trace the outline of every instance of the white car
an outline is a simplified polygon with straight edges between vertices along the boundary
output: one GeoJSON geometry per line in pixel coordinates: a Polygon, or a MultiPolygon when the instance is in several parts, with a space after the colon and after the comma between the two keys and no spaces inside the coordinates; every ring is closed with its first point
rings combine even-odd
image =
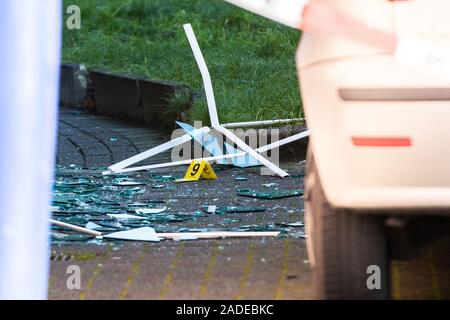
{"type": "MultiPolygon", "coordinates": [[[[305,186],[306,220],[309,256],[314,268],[318,298],[389,298],[389,258],[387,240],[387,225],[407,226],[406,221],[415,216],[450,216],[450,77],[441,77],[399,64],[393,55],[368,46],[338,38],[305,34],[298,49],[297,62],[305,113],[311,135],[305,186]]],[[[376,0],[329,0],[345,12],[365,21],[371,27],[396,33],[400,36],[424,37],[438,45],[448,45],[450,41],[450,23],[448,16],[450,0],[418,0],[398,1],[376,0]]]]}

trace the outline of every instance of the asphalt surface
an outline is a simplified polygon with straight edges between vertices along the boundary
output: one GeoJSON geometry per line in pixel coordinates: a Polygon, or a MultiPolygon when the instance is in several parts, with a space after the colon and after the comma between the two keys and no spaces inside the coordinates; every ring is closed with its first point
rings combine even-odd
{"type": "MultiPolygon", "coordinates": [[[[49,299],[313,299],[312,280],[301,227],[289,227],[286,234],[280,238],[201,240],[179,242],[165,241],[157,243],[123,242],[114,241],[65,243],[52,246],[51,273],[49,284],[49,299]],[[80,266],[81,273],[81,289],[67,289],[67,268],[72,265],[80,266]]],[[[295,197],[276,200],[245,198],[236,195],[236,188],[249,188],[261,191],[303,189],[304,163],[292,162],[281,165],[293,175],[285,179],[259,175],[259,169],[226,169],[214,167],[219,178],[215,181],[202,180],[194,183],[180,184],[165,181],[163,189],[152,188],[151,174],[183,176],[186,166],[133,174],[134,178],[147,182],[146,191],[139,200],[155,199],[164,201],[171,212],[184,213],[198,211],[202,205],[228,205],[265,206],[267,210],[262,212],[215,215],[181,222],[161,223],[154,226],[158,230],[174,231],[184,228],[238,228],[244,226],[251,226],[263,229],[303,221],[303,197],[295,197]],[[245,181],[236,181],[236,177],[247,177],[245,181]]],[[[169,140],[170,136],[135,123],[92,115],[69,109],[60,109],[57,165],[59,170],[71,172],[75,175],[98,175],[102,168],[169,140]]],[[[393,298],[450,298],[450,262],[448,250],[450,239],[444,239],[437,244],[426,248],[420,258],[407,262],[394,261],[391,266],[393,298]]],[[[145,163],[170,162],[170,153],[164,153],[145,163]]]]}

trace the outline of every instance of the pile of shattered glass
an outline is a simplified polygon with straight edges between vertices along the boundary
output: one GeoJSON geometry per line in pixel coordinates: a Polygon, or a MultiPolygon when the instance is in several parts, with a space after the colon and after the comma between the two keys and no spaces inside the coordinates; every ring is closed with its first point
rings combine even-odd
{"type": "MultiPolygon", "coordinates": [[[[180,177],[147,173],[148,179],[138,179],[134,174],[128,175],[122,174],[103,176],[99,173],[83,174],[83,171],[73,167],[68,170],[63,167],[57,167],[53,193],[53,200],[51,210],[53,219],[106,234],[147,227],[153,228],[157,232],[193,232],[226,231],[242,232],[249,231],[280,231],[280,237],[286,237],[305,238],[303,221],[280,223],[275,223],[246,225],[230,228],[228,222],[240,222],[231,213],[262,212],[266,210],[266,206],[233,206],[224,204],[200,206],[196,212],[180,212],[169,207],[172,201],[176,203],[177,199],[162,200],[158,199],[149,199],[141,196],[155,189],[164,189],[176,190],[181,186],[174,181],[180,177]],[[207,222],[201,223],[207,227],[198,228],[174,227],[175,223],[205,219],[212,215],[220,215],[223,219],[220,225],[212,225],[207,222]]],[[[103,244],[112,240],[71,230],[60,226],[52,225],[51,232],[52,244],[60,244],[78,242],[84,242],[96,244],[103,244]]],[[[252,190],[236,188],[236,196],[264,199],[278,199],[288,197],[294,197],[303,195],[303,190],[279,190],[268,183],[268,192],[256,192],[252,190]]],[[[235,181],[246,180],[246,177],[236,177],[235,181]]],[[[195,240],[189,238],[185,239],[180,240],[195,240]]]]}

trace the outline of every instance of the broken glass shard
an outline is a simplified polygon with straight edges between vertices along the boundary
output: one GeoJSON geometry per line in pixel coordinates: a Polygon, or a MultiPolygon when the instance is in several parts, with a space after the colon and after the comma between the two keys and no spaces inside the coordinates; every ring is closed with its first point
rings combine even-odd
{"type": "Polygon", "coordinates": [[[277,199],[296,196],[300,196],[303,195],[303,190],[287,190],[283,191],[263,192],[259,192],[247,189],[239,189],[238,191],[237,189],[237,194],[241,196],[257,198],[264,199],[277,199]]]}
{"type": "Polygon", "coordinates": [[[303,238],[303,239],[307,238],[307,236],[304,231],[297,231],[297,232],[289,234],[290,237],[295,238],[303,238]]]}
{"type": "Polygon", "coordinates": [[[167,210],[167,207],[162,207],[164,208],[143,208],[137,209],[134,211],[138,214],[158,214],[163,212],[167,210]]]}
{"type": "Polygon", "coordinates": [[[185,241],[198,240],[198,237],[197,237],[190,235],[182,235],[182,236],[174,238],[173,240],[176,241],[185,241]]]}
{"type": "Polygon", "coordinates": [[[304,223],[300,221],[299,222],[291,223],[288,224],[289,227],[304,227],[304,223]]]}
{"type": "Polygon", "coordinates": [[[114,186],[134,186],[145,185],[145,183],[136,181],[132,179],[128,178],[116,178],[112,180],[113,187],[114,186]]]}
{"type": "Polygon", "coordinates": [[[192,215],[192,216],[197,217],[205,217],[205,215],[200,211],[195,211],[192,215]]]}
{"type": "Polygon", "coordinates": [[[224,214],[225,213],[241,213],[258,212],[262,212],[266,210],[267,209],[263,206],[218,206],[206,205],[201,207],[205,212],[210,213],[224,214]]]}
{"type": "Polygon", "coordinates": [[[212,213],[210,214],[216,213],[217,207],[218,206],[212,205],[208,206],[201,207],[208,213],[212,213]]]}
{"type": "Polygon", "coordinates": [[[146,219],[143,217],[134,215],[126,214],[107,214],[108,216],[113,218],[116,219],[120,220],[137,219],[146,219]]]}
{"type": "Polygon", "coordinates": [[[263,184],[261,185],[268,188],[273,187],[277,185],[277,183],[265,183],[267,184],[263,184]]]}
{"type": "Polygon", "coordinates": [[[136,208],[143,207],[147,206],[147,204],[142,202],[137,202],[133,203],[127,204],[128,208],[133,209],[131,208],[136,208]]]}
{"type": "Polygon", "coordinates": [[[150,175],[150,177],[153,181],[158,182],[167,182],[174,181],[178,178],[171,175],[150,175]]]}
{"type": "Polygon", "coordinates": [[[85,228],[92,230],[102,229],[101,228],[103,227],[93,222],[88,222],[85,226],[85,228]]]}
{"type": "Polygon", "coordinates": [[[245,231],[256,232],[273,231],[277,231],[284,232],[284,230],[280,230],[280,228],[276,228],[272,225],[243,225],[235,229],[231,229],[234,231],[245,231]]]}
{"type": "Polygon", "coordinates": [[[120,191],[120,196],[127,197],[132,197],[136,194],[138,194],[145,193],[145,189],[142,189],[138,187],[136,187],[134,188],[128,189],[121,192],[120,191]]]}
{"type": "Polygon", "coordinates": [[[96,221],[96,224],[99,225],[104,228],[111,229],[121,229],[123,227],[121,223],[117,221],[96,221]]]}
{"type": "Polygon", "coordinates": [[[293,223],[283,222],[279,222],[275,223],[275,225],[283,227],[304,227],[304,223],[300,221],[298,222],[293,223]]]}

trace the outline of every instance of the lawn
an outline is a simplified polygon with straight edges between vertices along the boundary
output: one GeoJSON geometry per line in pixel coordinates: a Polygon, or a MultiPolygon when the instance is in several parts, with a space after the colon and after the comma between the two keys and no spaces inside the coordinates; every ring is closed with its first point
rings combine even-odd
{"type": "MultiPolygon", "coordinates": [[[[172,80],[189,84],[196,91],[202,90],[201,77],[181,25],[188,22],[192,24],[210,70],[220,116],[222,122],[229,122],[298,117],[302,115],[294,57],[299,36],[298,32],[247,12],[219,0],[72,0],[64,2],[66,7],[73,3],[81,7],[82,30],[69,30],[64,27],[63,44],[63,62],[82,63],[89,68],[101,68],[113,71],[138,75],[144,75],[152,79],[172,80]]],[[[205,99],[201,98],[195,101],[189,113],[190,120],[200,120],[209,123],[205,99]]]]}

